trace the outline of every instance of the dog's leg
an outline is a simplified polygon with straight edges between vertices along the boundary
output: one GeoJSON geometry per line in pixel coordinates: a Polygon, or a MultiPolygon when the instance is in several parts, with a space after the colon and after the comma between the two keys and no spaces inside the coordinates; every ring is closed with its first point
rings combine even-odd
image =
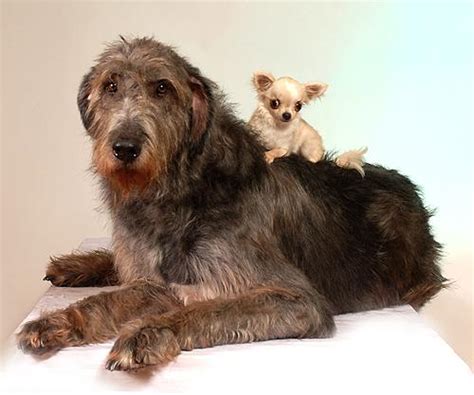
{"type": "Polygon", "coordinates": [[[232,299],[225,300],[220,299],[192,304],[180,310],[160,316],[148,317],[134,321],[124,326],[109,355],[106,368],[110,370],[130,370],[152,365],[162,366],[175,358],[181,351],[214,346],[282,338],[329,337],[334,329],[334,321],[324,301],[318,298],[296,293],[290,290],[275,288],[261,288],[232,299]]]}
{"type": "Polygon", "coordinates": [[[149,311],[153,314],[160,314],[182,306],[166,287],[144,280],[140,280],[126,288],[110,292],[104,292],[81,300],[63,309],[48,313],[36,320],[26,323],[17,335],[17,345],[25,352],[38,355],[51,353],[68,346],[76,346],[105,341],[116,336],[123,323],[136,318],[149,311]]]}
{"type": "Polygon", "coordinates": [[[265,158],[267,162],[267,163],[271,163],[276,159],[284,156],[288,153],[287,149],[283,148],[275,148],[271,150],[265,152],[265,158]]]}
{"type": "Polygon", "coordinates": [[[118,278],[114,266],[113,257],[110,251],[104,250],[97,250],[89,252],[75,252],[70,254],[57,257],[52,257],[50,262],[47,267],[44,280],[49,281],[56,286],[78,287],[95,286],[101,286],[118,285],[118,278]]]}
{"type": "Polygon", "coordinates": [[[315,163],[319,161],[323,158],[324,154],[324,151],[320,149],[317,149],[312,152],[305,155],[304,156],[307,160],[313,163],[315,163]]]}
{"type": "Polygon", "coordinates": [[[300,143],[299,151],[298,153],[311,162],[315,163],[321,160],[324,156],[325,149],[324,148],[321,136],[315,129],[304,123],[305,127],[298,133],[297,139],[300,143]]]}

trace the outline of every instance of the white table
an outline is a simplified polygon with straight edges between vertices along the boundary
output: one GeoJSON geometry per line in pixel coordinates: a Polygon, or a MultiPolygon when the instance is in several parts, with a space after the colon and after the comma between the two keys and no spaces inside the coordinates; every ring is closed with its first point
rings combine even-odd
{"type": "MultiPolygon", "coordinates": [[[[474,394],[473,377],[468,367],[454,352],[420,317],[409,305],[380,310],[336,316],[337,334],[330,339],[281,340],[239,345],[228,345],[182,353],[176,361],[151,376],[121,372],[108,372],[103,366],[113,342],[76,348],[66,348],[47,360],[38,360],[17,350],[12,336],[9,342],[2,369],[0,389],[4,393],[19,391],[34,393],[65,393],[70,390],[86,394],[93,392],[104,393],[119,391],[131,391],[135,393],[209,393],[269,394],[276,393],[299,394],[447,394],[474,394]]],[[[61,288],[51,287],[41,298],[24,322],[35,318],[43,311],[64,307],[83,297],[114,288],[61,288]]],[[[87,240],[81,246],[82,250],[107,245],[108,240],[87,240]]]]}

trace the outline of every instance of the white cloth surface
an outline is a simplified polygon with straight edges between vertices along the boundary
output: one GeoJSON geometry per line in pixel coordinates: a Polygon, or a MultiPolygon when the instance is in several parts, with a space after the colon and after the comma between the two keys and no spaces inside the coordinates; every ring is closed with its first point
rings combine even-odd
{"type": "MultiPolygon", "coordinates": [[[[20,392],[35,393],[105,393],[129,391],[135,393],[206,393],[271,394],[275,393],[298,394],[474,394],[473,377],[468,367],[454,352],[420,317],[409,305],[379,310],[336,316],[337,334],[331,339],[288,339],[238,345],[228,345],[182,353],[176,360],[164,368],[149,375],[106,371],[104,364],[113,341],[101,344],[67,348],[44,360],[39,360],[16,349],[13,335],[9,340],[2,364],[0,390],[4,393],[20,392]]],[[[84,297],[116,288],[62,288],[50,287],[23,322],[36,318],[42,312],[64,307],[84,297]]],[[[81,246],[82,250],[107,246],[108,240],[87,240],[81,246]]]]}

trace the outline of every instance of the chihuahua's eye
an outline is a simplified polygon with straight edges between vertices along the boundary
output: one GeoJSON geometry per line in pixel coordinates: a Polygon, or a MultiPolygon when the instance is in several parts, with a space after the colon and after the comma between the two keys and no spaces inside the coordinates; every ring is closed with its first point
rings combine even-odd
{"type": "Polygon", "coordinates": [[[168,92],[169,88],[169,82],[166,80],[160,80],[157,82],[156,89],[156,93],[158,96],[162,96],[168,92]]]}
{"type": "Polygon", "coordinates": [[[295,107],[296,112],[299,112],[300,111],[302,107],[302,103],[300,102],[296,102],[295,107]]]}
{"type": "Polygon", "coordinates": [[[109,94],[112,95],[116,93],[118,88],[117,83],[111,80],[109,80],[104,86],[104,91],[109,94]]]}
{"type": "Polygon", "coordinates": [[[270,101],[270,105],[272,109],[277,109],[280,105],[280,101],[277,99],[273,99],[270,101]]]}

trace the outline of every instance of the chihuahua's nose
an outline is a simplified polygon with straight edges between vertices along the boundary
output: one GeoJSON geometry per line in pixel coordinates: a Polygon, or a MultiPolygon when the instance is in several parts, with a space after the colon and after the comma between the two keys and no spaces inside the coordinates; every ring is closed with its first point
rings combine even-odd
{"type": "Polygon", "coordinates": [[[285,121],[289,121],[291,118],[291,113],[287,112],[284,112],[282,115],[283,120],[285,121]]]}

